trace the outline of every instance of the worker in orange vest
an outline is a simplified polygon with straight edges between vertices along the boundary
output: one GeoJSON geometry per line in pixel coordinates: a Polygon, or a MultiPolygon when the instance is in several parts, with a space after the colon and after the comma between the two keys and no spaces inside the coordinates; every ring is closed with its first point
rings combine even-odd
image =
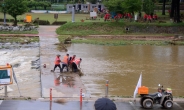
{"type": "Polygon", "coordinates": [[[63,72],[64,67],[66,67],[67,69],[67,73],[68,71],[68,67],[69,59],[69,54],[66,54],[66,57],[65,55],[62,61],[62,67],[61,71],[63,72]]]}
{"type": "Polygon", "coordinates": [[[54,72],[57,66],[58,67],[60,68],[60,72],[62,72],[61,65],[60,64],[61,60],[60,59],[60,55],[57,55],[55,59],[55,65],[53,70],[51,71],[54,72]]]}
{"type": "Polygon", "coordinates": [[[73,56],[69,58],[69,65],[71,66],[72,63],[75,59],[76,55],[73,55],[73,56]]]}
{"type": "Polygon", "coordinates": [[[75,59],[72,63],[72,70],[73,72],[77,72],[78,70],[79,67],[80,69],[80,64],[82,61],[81,57],[80,59],[75,59]]]}

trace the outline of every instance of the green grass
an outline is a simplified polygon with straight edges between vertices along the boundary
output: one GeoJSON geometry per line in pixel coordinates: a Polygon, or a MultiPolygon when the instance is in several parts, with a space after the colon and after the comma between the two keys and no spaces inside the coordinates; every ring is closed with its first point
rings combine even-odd
{"type": "Polygon", "coordinates": [[[164,41],[149,41],[133,40],[126,40],[118,39],[114,40],[110,39],[104,39],[106,40],[102,39],[88,39],[88,38],[84,40],[82,39],[74,39],[73,38],[72,43],[84,43],[89,44],[104,45],[112,46],[127,45],[167,45],[170,44],[164,41]]]}
{"type": "Polygon", "coordinates": [[[18,43],[22,43],[26,41],[27,42],[39,42],[39,37],[38,36],[32,37],[18,36],[12,36],[14,37],[10,36],[9,37],[7,36],[2,37],[1,35],[0,40],[0,42],[3,43],[7,43],[8,42],[13,43],[14,42],[18,43]]]}
{"type": "Polygon", "coordinates": [[[60,35],[62,36],[58,36],[58,38],[60,43],[64,43],[65,39],[72,38],[72,36],[68,35],[60,35]]]}
{"type": "Polygon", "coordinates": [[[0,31],[0,34],[38,34],[38,31],[34,30],[35,31],[0,31]]]}
{"type": "MultiPolygon", "coordinates": [[[[23,19],[25,18],[27,14],[31,15],[33,20],[39,17],[40,20],[47,20],[51,23],[53,23],[55,21],[54,16],[54,14],[48,13],[26,13],[22,15],[17,17],[18,21],[19,19],[23,19]]],[[[84,19],[86,23],[87,22],[104,22],[103,19],[104,18],[98,18],[101,20],[86,20],[86,17],[90,15],[88,14],[75,14],[75,22],[81,22],[81,19],[84,19]]],[[[58,14],[58,18],[57,21],[64,21],[71,22],[72,20],[72,14],[58,14]]],[[[14,19],[9,15],[7,13],[6,18],[9,19],[14,19]]],[[[4,16],[3,13],[0,13],[0,18],[2,18],[3,20],[4,16]]]]}
{"type": "MultiPolygon", "coordinates": [[[[126,26],[131,26],[138,27],[139,30],[140,28],[140,32],[131,32],[131,29],[130,32],[127,34],[145,34],[149,35],[151,33],[144,33],[144,31],[148,26],[152,27],[150,26],[184,26],[184,23],[178,23],[180,24],[174,23],[146,23],[128,22],[87,22],[79,23],[81,22],[76,22],[74,23],[67,23],[63,25],[56,30],[57,34],[62,35],[77,35],[81,36],[92,35],[127,35],[125,29],[126,26]]],[[[160,34],[161,35],[168,35],[170,34],[164,33],[160,34]]],[[[154,32],[153,34],[155,34],[154,32]]],[[[170,35],[172,35],[171,33],[170,35]]]]}

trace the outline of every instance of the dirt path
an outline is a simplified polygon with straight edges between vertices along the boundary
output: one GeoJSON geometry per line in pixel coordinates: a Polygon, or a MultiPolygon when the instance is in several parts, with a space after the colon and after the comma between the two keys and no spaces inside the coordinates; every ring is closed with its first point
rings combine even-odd
{"type": "Polygon", "coordinates": [[[95,38],[99,38],[112,39],[116,39],[131,40],[173,40],[174,38],[174,36],[166,36],[162,35],[164,36],[160,35],[132,35],[126,34],[128,35],[90,35],[87,37],[95,38]]]}

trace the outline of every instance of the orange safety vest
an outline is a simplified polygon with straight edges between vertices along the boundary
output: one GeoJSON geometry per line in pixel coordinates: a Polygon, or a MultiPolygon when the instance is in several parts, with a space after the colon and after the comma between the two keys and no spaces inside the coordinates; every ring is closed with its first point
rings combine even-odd
{"type": "Polygon", "coordinates": [[[75,57],[72,57],[71,61],[69,62],[71,63],[75,61],[75,57]]]}
{"type": "Polygon", "coordinates": [[[55,62],[56,65],[60,64],[60,58],[58,57],[56,57],[55,62]]]}
{"type": "Polygon", "coordinates": [[[68,56],[64,56],[63,60],[62,61],[63,63],[68,64],[68,56]]]}
{"type": "Polygon", "coordinates": [[[73,61],[77,66],[80,62],[80,59],[77,59],[73,61]]]}

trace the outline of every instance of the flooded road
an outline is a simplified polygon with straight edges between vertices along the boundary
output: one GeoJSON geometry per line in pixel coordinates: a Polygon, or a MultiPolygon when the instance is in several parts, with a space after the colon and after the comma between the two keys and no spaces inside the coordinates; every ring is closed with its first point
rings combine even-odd
{"type": "Polygon", "coordinates": [[[68,47],[68,54],[72,55],[76,54],[78,58],[80,57],[84,60],[81,64],[81,68],[85,75],[81,78],[85,86],[87,91],[88,91],[93,95],[105,95],[105,86],[106,80],[109,80],[109,96],[132,96],[139,77],[142,71],[142,85],[149,87],[149,93],[156,92],[158,84],[162,84],[165,88],[169,87],[172,88],[174,96],[184,96],[184,71],[183,73],[184,67],[184,51],[183,46],[160,46],[138,45],[116,46],[104,46],[100,45],[82,44],[73,44],[68,47]]]}
{"type": "MultiPolygon", "coordinates": [[[[22,95],[20,96],[31,97],[40,97],[41,93],[40,84],[40,72],[39,67],[40,63],[39,58],[39,43],[33,43],[21,45],[22,44],[15,44],[8,43],[4,44],[0,44],[0,46],[2,45],[5,47],[1,49],[0,50],[0,65],[6,65],[7,63],[11,64],[14,68],[15,74],[17,79],[21,94],[19,94],[18,88],[16,83],[14,80],[12,85],[8,85],[8,96],[14,97],[14,96],[16,97],[22,95]]],[[[4,89],[0,90],[0,96],[4,96],[4,89]]],[[[0,88],[5,87],[1,85],[0,88]]]]}

